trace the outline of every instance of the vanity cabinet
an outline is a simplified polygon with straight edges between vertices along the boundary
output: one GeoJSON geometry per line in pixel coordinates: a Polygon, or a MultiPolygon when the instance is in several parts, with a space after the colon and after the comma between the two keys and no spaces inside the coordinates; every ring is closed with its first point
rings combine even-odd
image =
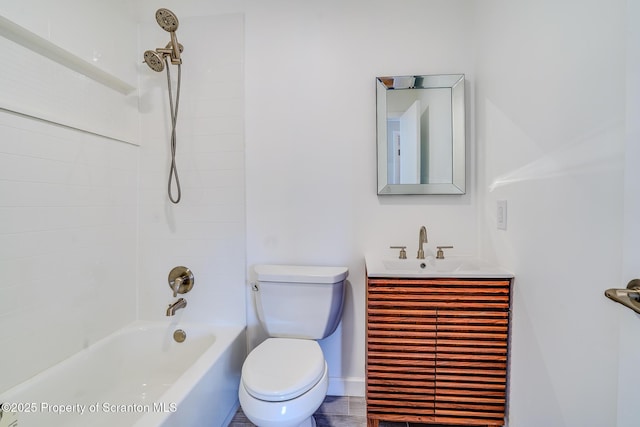
{"type": "Polygon", "coordinates": [[[488,426],[503,426],[505,417],[511,279],[426,278],[384,278],[368,277],[367,282],[367,303],[366,326],[367,333],[366,378],[367,422],[369,427],[377,427],[379,420],[438,424],[488,426]]]}

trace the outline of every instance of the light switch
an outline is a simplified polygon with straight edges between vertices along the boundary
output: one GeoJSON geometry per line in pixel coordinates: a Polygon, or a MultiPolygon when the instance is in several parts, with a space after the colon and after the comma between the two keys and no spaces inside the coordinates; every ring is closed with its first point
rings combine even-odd
{"type": "Polygon", "coordinates": [[[497,229],[502,230],[507,230],[507,200],[497,200],[497,229]]]}

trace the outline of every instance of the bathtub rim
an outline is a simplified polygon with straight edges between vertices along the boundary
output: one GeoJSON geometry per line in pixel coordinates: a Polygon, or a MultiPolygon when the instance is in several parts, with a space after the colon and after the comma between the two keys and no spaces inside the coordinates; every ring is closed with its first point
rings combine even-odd
{"type": "MultiPolygon", "coordinates": [[[[0,402],[11,401],[14,396],[20,396],[41,381],[46,380],[46,377],[69,368],[73,369],[73,364],[80,361],[122,335],[138,331],[143,331],[151,329],[163,329],[167,330],[184,329],[188,335],[189,328],[201,328],[211,332],[214,337],[213,342],[195,360],[191,365],[185,369],[171,386],[155,399],[156,402],[176,403],[178,407],[195,385],[198,374],[202,375],[215,361],[218,355],[234,343],[240,334],[245,333],[246,325],[223,324],[189,321],[168,322],[147,320],[136,320],[119,329],[44,370],[39,372],[30,378],[0,393],[0,402]],[[191,380],[191,385],[187,387],[187,380],[191,380]]],[[[136,425],[149,414],[145,414],[133,424],[136,425]]]]}

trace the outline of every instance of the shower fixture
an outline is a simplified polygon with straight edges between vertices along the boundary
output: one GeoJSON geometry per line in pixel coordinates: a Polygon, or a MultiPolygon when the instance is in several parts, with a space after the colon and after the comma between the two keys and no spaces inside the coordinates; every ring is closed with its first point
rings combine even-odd
{"type": "Polygon", "coordinates": [[[156,11],[156,20],[161,28],[170,33],[171,39],[165,47],[154,50],[148,50],[143,53],[144,61],[153,71],[160,72],[166,69],[167,75],[167,82],[170,104],[171,126],[172,127],[170,144],[171,150],[171,163],[167,189],[169,198],[172,203],[177,204],[181,198],[181,188],[176,165],[176,155],[177,137],[176,130],[181,82],[181,63],[182,65],[181,53],[184,47],[177,41],[176,31],[179,25],[178,17],[170,10],[161,8],[156,11]],[[169,68],[169,61],[178,67],[177,84],[175,103],[174,109],[173,94],[171,83],[171,78],[169,68]],[[172,184],[175,179],[177,194],[176,198],[173,195],[173,188],[172,184]]]}
{"type": "Polygon", "coordinates": [[[162,29],[170,33],[171,39],[169,43],[163,48],[158,48],[154,51],[148,49],[144,54],[144,60],[151,69],[157,72],[163,71],[165,59],[170,58],[172,64],[179,66],[182,62],[180,55],[183,49],[182,45],[178,43],[176,34],[175,32],[179,26],[179,22],[177,17],[174,13],[167,9],[161,8],[156,11],[156,20],[162,29]]]}

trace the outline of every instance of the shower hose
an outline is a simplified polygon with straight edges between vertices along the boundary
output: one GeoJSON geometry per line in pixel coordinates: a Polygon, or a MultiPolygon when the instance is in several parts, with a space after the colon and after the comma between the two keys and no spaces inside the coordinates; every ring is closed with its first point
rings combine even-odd
{"type": "Polygon", "coordinates": [[[165,56],[165,60],[167,75],[167,83],[169,95],[171,120],[171,125],[172,125],[170,146],[171,148],[171,163],[167,189],[169,198],[172,203],[177,204],[181,198],[181,187],[176,162],[176,157],[177,135],[176,130],[180,92],[181,80],[181,65],[178,63],[178,69],[177,86],[175,104],[175,109],[174,107],[169,63],[167,58],[165,56]],[[177,191],[176,197],[173,196],[173,186],[172,184],[174,180],[177,191]]]}

